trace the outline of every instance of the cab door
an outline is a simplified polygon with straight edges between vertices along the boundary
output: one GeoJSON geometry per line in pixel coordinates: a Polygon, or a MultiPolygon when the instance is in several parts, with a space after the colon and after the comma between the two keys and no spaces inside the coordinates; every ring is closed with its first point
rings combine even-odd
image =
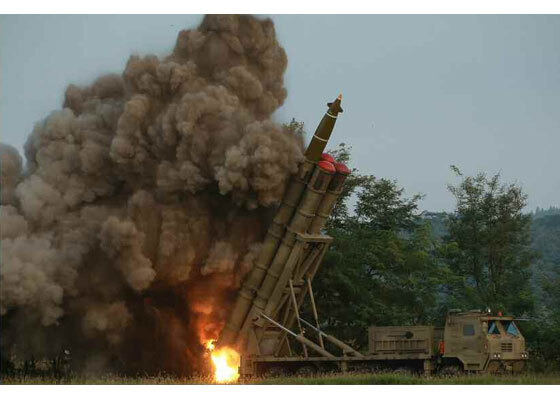
{"type": "Polygon", "coordinates": [[[484,347],[486,332],[482,331],[481,321],[476,318],[471,319],[465,319],[460,322],[459,330],[460,338],[458,345],[458,358],[463,362],[465,370],[480,370],[484,368],[487,356],[484,347]]]}

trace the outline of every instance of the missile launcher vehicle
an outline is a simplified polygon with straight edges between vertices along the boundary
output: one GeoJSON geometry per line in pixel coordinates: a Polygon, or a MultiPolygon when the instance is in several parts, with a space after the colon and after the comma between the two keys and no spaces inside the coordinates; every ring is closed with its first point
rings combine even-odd
{"type": "Polygon", "coordinates": [[[367,358],[378,362],[371,364],[380,367],[389,367],[400,370],[435,372],[446,374],[456,374],[464,371],[475,372],[485,371],[492,372],[521,372],[525,369],[528,356],[525,347],[525,341],[511,316],[492,315],[488,312],[475,311],[463,312],[451,309],[446,318],[445,327],[423,326],[401,326],[379,327],[373,326],[369,328],[369,349],[367,358]]]}
{"type": "Polygon", "coordinates": [[[240,354],[239,372],[241,379],[268,374],[311,373],[319,371],[397,369],[431,372],[486,371],[519,371],[524,368],[527,358],[524,342],[511,317],[495,317],[482,312],[448,313],[445,328],[427,326],[371,327],[369,333],[369,351],[364,354],[322,330],[313,295],[312,282],[332,238],[324,233],[323,229],[351,171],[345,166],[323,152],[342,108],[340,94],[329,106],[311,140],[297,174],[291,178],[279,207],[263,241],[258,257],[242,285],[225,326],[215,346],[233,346],[240,354]],[[298,312],[305,300],[309,302],[314,322],[305,321],[298,312]]]}
{"type": "MultiPolygon", "coordinates": [[[[310,374],[320,372],[355,370],[360,371],[392,371],[413,373],[455,375],[466,372],[519,373],[525,371],[529,357],[525,344],[525,340],[511,316],[494,315],[476,310],[467,312],[449,311],[444,327],[426,326],[370,326],[368,335],[369,343],[367,351],[362,354],[303,319],[299,318],[300,323],[306,326],[312,334],[316,333],[326,341],[342,350],[342,355],[310,355],[306,353],[298,355],[291,354],[279,356],[255,355],[248,354],[241,358],[240,375],[245,378],[267,374],[310,374]]],[[[301,345],[309,345],[301,339],[301,345]]],[[[322,350],[324,342],[319,341],[322,350]]]]}

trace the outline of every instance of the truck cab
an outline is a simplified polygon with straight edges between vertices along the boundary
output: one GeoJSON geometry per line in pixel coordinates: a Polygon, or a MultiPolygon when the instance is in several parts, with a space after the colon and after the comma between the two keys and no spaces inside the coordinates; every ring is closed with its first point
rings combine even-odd
{"type": "Polygon", "coordinates": [[[444,333],[443,359],[446,364],[456,363],[466,371],[479,371],[486,370],[490,372],[508,371],[513,372],[521,372],[525,367],[528,356],[525,347],[525,340],[511,316],[492,315],[491,313],[475,310],[467,312],[448,312],[444,333]]]}

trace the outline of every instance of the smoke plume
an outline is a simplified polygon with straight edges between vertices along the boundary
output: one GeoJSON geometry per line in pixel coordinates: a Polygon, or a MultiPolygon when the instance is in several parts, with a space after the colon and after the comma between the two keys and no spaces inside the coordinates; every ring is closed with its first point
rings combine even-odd
{"type": "Polygon", "coordinates": [[[52,358],[70,349],[74,369],[128,372],[161,371],[186,374],[202,370],[202,341],[217,337],[224,324],[230,303],[245,274],[250,270],[275,205],[279,203],[289,177],[302,159],[302,137],[270,120],[272,114],[287,98],[282,78],[288,61],[276,38],[273,22],[248,16],[206,16],[197,29],[180,31],[172,54],[162,59],[155,56],[131,56],[122,75],[100,76],[89,87],[68,86],[63,107],[36,124],[25,145],[25,170],[16,149],[1,145],[1,229],[0,308],[2,327],[2,358],[52,358]]]}

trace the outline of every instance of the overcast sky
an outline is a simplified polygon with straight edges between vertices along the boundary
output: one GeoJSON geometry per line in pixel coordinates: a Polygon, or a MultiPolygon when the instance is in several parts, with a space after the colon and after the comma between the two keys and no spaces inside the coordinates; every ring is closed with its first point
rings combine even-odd
{"type": "MultiPolygon", "coordinates": [[[[427,195],[420,208],[435,211],[452,209],[454,201],[446,189],[446,183],[457,183],[448,166],[455,164],[468,174],[484,171],[491,173],[501,172],[505,181],[520,183],[529,196],[529,209],[560,204],[560,16],[336,16],[274,15],[278,38],[288,54],[288,68],[286,73],[287,101],[274,117],[280,122],[295,118],[304,122],[311,134],[325,110],[325,104],[342,91],[344,112],[338,120],[331,143],[345,142],[353,146],[353,165],[365,173],[397,180],[409,194],[422,193],[427,195]]],[[[202,16],[177,15],[95,16],[2,16],[0,20],[0,140],[21,149],[35,122],[61,106],[65,88],[70,83],[89,84],[100,74],[122,71],[130,53],[165,55],[172,50],[178,30],[196,27],[202,16]]]]}

